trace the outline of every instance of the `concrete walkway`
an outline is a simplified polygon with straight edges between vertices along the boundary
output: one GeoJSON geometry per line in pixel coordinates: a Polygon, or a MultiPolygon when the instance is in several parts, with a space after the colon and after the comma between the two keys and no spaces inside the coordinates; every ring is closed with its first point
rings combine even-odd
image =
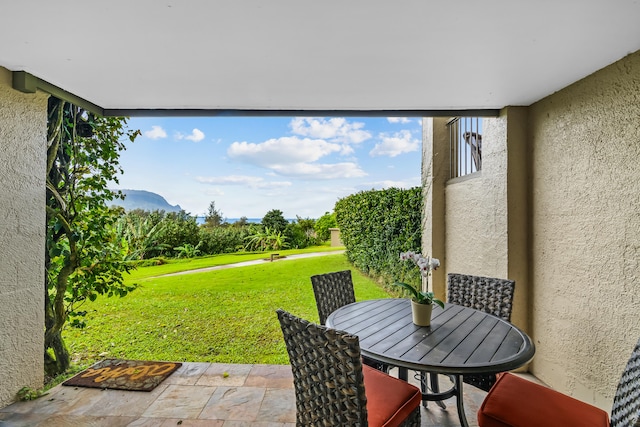
{"type": "Polygon", "coordinates": [[[269,259],[262,259],[222,265],[196,269],[166,274],[159,276],[153,276],[156,277],[163,277],[181,275],[198,273],[210,271],[255,265],[272,262],[276,262],[306,258],[339,254],[343,254],[345,250],[340,250],[338,251],[330,251],[288,255],[273,260],[269,259]]]}

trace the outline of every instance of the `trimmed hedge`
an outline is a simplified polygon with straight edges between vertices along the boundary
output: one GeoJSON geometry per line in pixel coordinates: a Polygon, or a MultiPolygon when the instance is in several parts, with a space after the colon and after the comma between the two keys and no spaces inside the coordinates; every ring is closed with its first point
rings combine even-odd
{"type": "Polygon", "coordinates": [[[387,284],[397,280],[409,283],[420,283],[420,273],[408,263],[399,261],[399,253],[410,250],[419,251],[421,247],[421,222],[423,201],[421,187],[415,187],[407,190],[395,188],[377,191],[364,191],[346,197],[337,201],[335,207],[336,218],[349,261],[357,268],[367,274],[387,284]]]}

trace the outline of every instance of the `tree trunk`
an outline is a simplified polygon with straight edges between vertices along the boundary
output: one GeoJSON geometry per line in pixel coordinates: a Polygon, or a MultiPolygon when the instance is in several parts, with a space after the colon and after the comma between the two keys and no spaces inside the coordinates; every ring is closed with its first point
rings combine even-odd
{"type": "Polygon", "coordinates": [[[45,285],[45,329],[44,358],[45,372],[48,376],[53,377],[66,371],[70,365],[70,359],[69,354],[61,334],[61,328],[57,327],[54,313],[48,291],[45,285]],[[51,355],[50,349],[53,353],[51,355]]]}

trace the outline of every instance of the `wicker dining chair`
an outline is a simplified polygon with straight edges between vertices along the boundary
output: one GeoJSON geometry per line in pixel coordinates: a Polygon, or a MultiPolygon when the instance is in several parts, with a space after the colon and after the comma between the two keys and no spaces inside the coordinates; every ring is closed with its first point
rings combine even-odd
{"type": "Polygon", "coordinates": [[[502,374],[485,398],[478,412],[478,427],[508,427],[512,426],[527,427],[541,426],[550,427],[580,426],[597,427],[640,427],[640,339],[635,346],[619,381],[613,402],[610,421],[607,412],[564,394],[510,373],[502,374]]]}
{"type": "MultiPolygon", "coordinates": [[[[473,308],[480,311],[494,315],[510,323],[515,284],[514,280],[461,274],[449,273],[447,283],[447,302],[473,308]]],[[[486,391],[490,389],[496,381],[496,374],[475,374],[462,376],[464,382],[486,391]]]]}
{"type": "MultiPolygon", "coordinates": [[[[513,280],[495,278],[454,273],[449,273],[447,281],[447,303],[452,303],[471,308],[494,315],[506,321],[510,322],[515,284],[513,280]]],[[[496,374],[465,374],[462,378],[464,382],[474,386],[488,392],[497,379],[496,374]]],[[[439,392],[438,373],[419,372],[419,379],[423,393],[430,387],[433,392],[439,392]]],[[[437,402],[440,407],[445,408],[444,402],[437,402]]]]}
{"type": "Polygon", "coordinates": [[[494,315],[510,323],[515,284],[513,280],[453,273],[449,273],[447,285],[447,302],[473,308],[480,311],[494,315]]]}
{"type": "MultiPolygon", "coordinates": [[[[345,270],[343,271],[333,272],[311,276],[311,281],[314,293],[320,324],[325,325],[328,317],[331,313],[339,308],[352,303],[356,302],[351,270],[345,270]]],[[[384,372],[389,372],[390,366],[382,362],[370,358],[364,357],[362,362],[384,372]]]]}
{"type": "Polygon", "coordinates": [[[311,276],[311,281],[315,297],[320,324],[325,326],[327,317],[335,310],[356,301],[352,279],[351,269],[342,271],[334,272],[311,276]]]}
{"type": "Polygon", "coordinates": [[[369,427],[384,426],[408,426],[419,427],[421,422],[420,412],[421,392],[415,386],[365,365],[361,361],[359,340],[357,336],[306,321],[280,309],[277,312],[292,368],[296,401],[296,423],[297,427],[308,426],[354,426],[369,427]]]}

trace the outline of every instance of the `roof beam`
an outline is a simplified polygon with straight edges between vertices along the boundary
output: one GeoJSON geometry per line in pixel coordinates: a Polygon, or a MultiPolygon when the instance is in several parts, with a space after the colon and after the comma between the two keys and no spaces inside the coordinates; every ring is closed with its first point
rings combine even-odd
{"type": "Polygon", "coordinates": [[[93,103],[75,95],[28,73],[24,71],[14,71],[12,74],[12,85],[14,89],[24,93],[34,93],[38,90],[43,91],[60,99],[71,103],[90,112],[100,116],[105,116],[104,109],[93,103]]]}
{"type": "Polygon", "coordinates": [[[453,109],[433,110],[417,110],[413,109],[401,110],[280,110],[254,109],[106,109],[47,82],[24,71],[13,71],[12,76],[12,84],[14,89],[24,93],[34,93],[39,90],[43,91],[95,114],[104,117],[234,117],[242,116],[285,117],[426,117],[498,117],[500,109],[473,109],[457,110],[453,109]]]}

